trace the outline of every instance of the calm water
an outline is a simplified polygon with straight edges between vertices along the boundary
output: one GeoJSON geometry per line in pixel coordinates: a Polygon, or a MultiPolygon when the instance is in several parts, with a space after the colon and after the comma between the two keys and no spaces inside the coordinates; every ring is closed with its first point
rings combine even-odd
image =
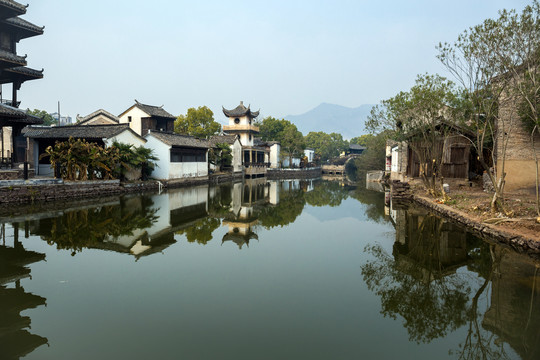
{"type": "Polygon", "coordinates": [[[108,198],[86,204],[0,209],[0,359],[259,359],[460,359],[540,359],[540,277],[538,263],[499,246],[490,245],[461,229],[418,208],[385,203],[385,194],[323,181],[268,182],[259,180],[215,187],[204,186],[180,189],[158,195],[108,198]]]}

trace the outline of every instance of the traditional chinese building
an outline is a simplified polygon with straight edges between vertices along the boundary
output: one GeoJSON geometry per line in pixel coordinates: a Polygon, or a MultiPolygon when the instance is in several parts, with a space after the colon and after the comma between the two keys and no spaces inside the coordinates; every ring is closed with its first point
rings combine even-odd
{"type": "Polygon", "coordinates": [[[12,0],[0,0],[0,86],[4,84],[12,84],[11,100],[5,100],[0,87],[0,106],[1,152],[1,164],[5,165],[25,161],[25,154],[26,142],[21,133],[22,128],[30,124],[39,124],[44,122],[40,119],[32,116],[28,116],[25,112],[18,109],[19,104],[17,93],[23,83],[29,80],[39,79],[43,78],[43,70],[35,70],[27,67],[26,56],[17,55],[17,45],[20,40],[43,34],[43,27],[39,27],[19,17],[27,12],[27,7],[12,0]],[[4,132],[5,127],[7,133],[11,132],[11,136],[5,139],[4,132]]]}
{"type": "Polygon", "coordinates": [[[156,106],[143,104],[135,100],[135,104],[118,116],[120,123],[126,123],[139,135],[144,136],[151,131],[174,132],[174,122],[177,118],[163,109],[163,106],[156,106]]]}
{"type": "Polygon", "coordinates": [[[259,127],[254,125],[254,119],[259,115],[259,111],[251,111],[250,106],[246,108],[241,100],[240,104],[234,109],[228,110],[223,107],[223,112],[229,119],[229,125],[222,126],[225,134],[239,134],[243,154],[242,163],[245,166],[246,176],[251,177],[263,176],[266,174],[267,164],[264,160],[269,158],[269,150],[264,147],[254,145],[254,138],[259,132],[259,127]]]}

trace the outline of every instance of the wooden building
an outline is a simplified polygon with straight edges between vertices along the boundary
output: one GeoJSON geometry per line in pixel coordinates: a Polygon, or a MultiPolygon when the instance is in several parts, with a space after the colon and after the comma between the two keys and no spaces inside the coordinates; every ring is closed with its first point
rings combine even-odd
{"type": "Polygon", "coordinates": [[[17,93],[23,83],[30,80],[43,78],[43,70],[35,70],[27,67],[26,56],[17,55],[17,45],[20,40],[43,34],[43,28],[35,25],[19,17],[27,12],[27,5],[23,5],[11,0],[1,0],[0,5],[0,86],[4,84],[12,84],[12,100],[7,100],[0,96],[0,126],[1,132],[0,139],[2,143],[1,164],[6,165],[25,161],[25,151],[26,141],[21,135],[22,128],[30,124],[39,124],[44,123],[41,119],[27,115],[24,111],[18,109],[19,104],[17,93]],[[11,135],[9,139],[4,139],[4,130],[9,126],[11,135]]]}

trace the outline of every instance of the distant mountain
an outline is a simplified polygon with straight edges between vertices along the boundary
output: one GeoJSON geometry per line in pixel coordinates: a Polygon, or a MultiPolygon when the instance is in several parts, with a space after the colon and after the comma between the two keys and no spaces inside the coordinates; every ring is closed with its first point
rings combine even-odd
{"type": "Polygon", "coordinates": [[[321,131],[328,133],[336,132],[342,135],[346,139],[362,135],[367,133],[364,125],[367,118],[373,105],[365,104],[355,108],[351,108],[333,104],[323,103],[315,108],[303,114],[297,115],[290,115],[284,118],[294,123],[301,132],[305,135],[312,131],[316,132],[321,131]]]}

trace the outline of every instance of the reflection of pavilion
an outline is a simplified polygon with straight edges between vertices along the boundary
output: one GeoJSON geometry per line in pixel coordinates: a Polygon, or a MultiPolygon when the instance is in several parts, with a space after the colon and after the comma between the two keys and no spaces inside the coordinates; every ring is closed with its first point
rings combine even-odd
{"type": "Polygon", "coordinates": [[[228,226],[228,233],[223,236],[222,244],[226,241],[231,241],[237,244],[240,250],[244,244],[249,245],[250,240],[259,238],[254,231],[257,221],[256,211],[258,207],[266,206],[269,203],[274,205],[279,202],[279,183],[274,181],[270,182],[263,178],[247,179],[241,183],[235,183],[232,188],[232,202],[229,215],[222,223],[228,226]]]}
{"type": "Polygon", "coordinates": [[[3,241],[0,247],[0,353],[2,357],[8,359],[17,359],[30,353],[40,346],[47,343],[47,339],[31,333],[25,329],[30,328],[31,322],[30,317],[20,315],[22,311],[35,308],[46,303],[46,299],[42,297],[26,292],[20,283],[21,278],[30,277],[30,270],[25,266],[45,259],[45,255],[24,249],[18,240],[18,225],[14,224],[14,234],[13,247],[5,246],[6,226],[2,224],[1,236],[3,241]],[[15,283],[15,287],[6,287],[11,283],[15,283]]]}

